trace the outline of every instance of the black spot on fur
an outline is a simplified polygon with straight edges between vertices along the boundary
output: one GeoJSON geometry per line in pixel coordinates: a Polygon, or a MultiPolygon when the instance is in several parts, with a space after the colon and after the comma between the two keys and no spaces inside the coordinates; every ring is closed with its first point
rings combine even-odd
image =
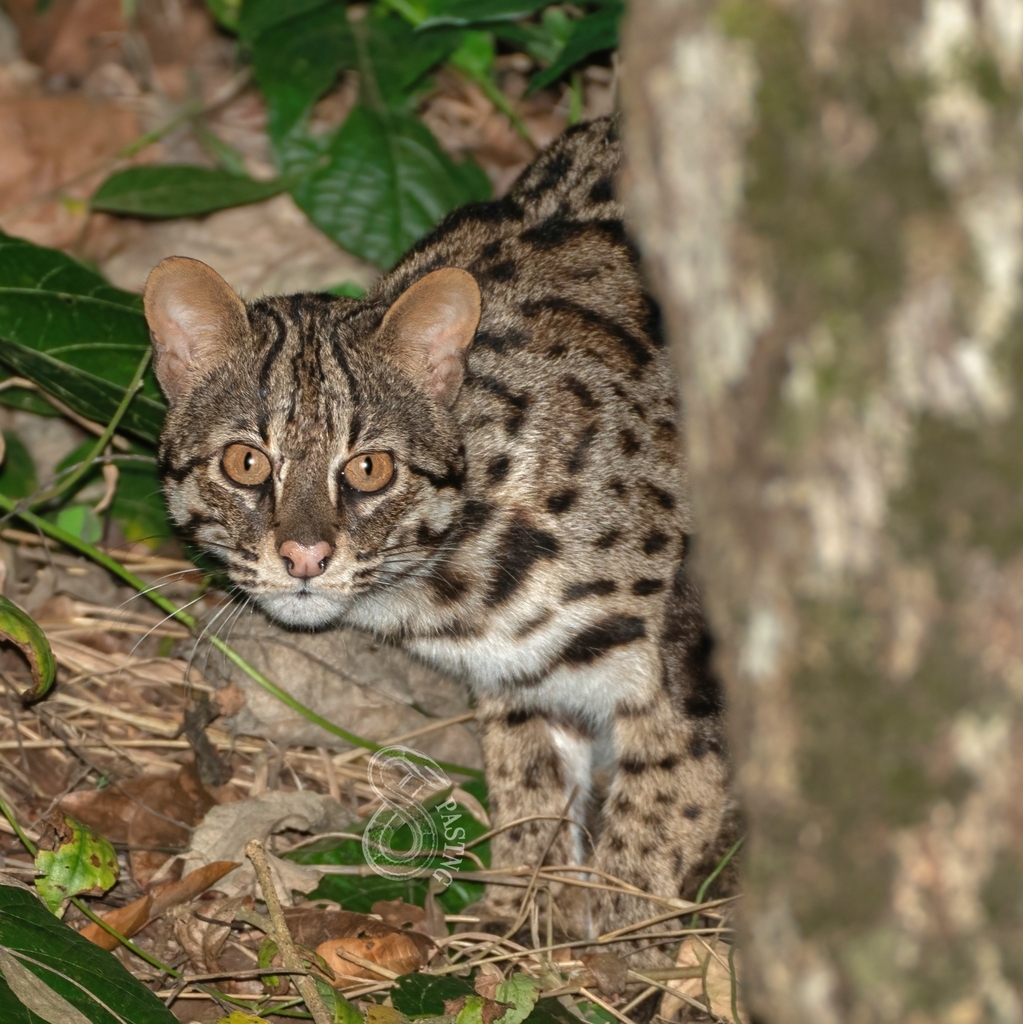
{"type": "Polygon", "coordinates": [[[585,664],[590,663],[614,648],[626,645],[646,636],[646,626],[644,618],[616,614],[607,617],[581,630],[568,644],[562,653],[562,659],[569,664],[585,664]]]}
{"type": "Polygon", "coordinates": [[[486,595],[486,602],[492,606],[503,603],[512,597],[529,575],[535,563],[542,558],[556,558],[561,547],[554,536],[535,527],[524,517],[513,522],[498,540],[495,572],[486,595]]]}
{"type": "Polygon", "coordinates": [[[671,771],[678,765],[679,759],[677,755],[669,755],[658,762],[657,767],[662,770],[671,771]]]}
{"type": "Polygon", "coordinates": [[[643,545],[643,552],[647,555],[652,555],[662,550],[669,543],[669,537],[665,534],[659,531],[652,531],[645,539],[643,545]]]}
{"type": "Polygon", "coordinates": [[[571,584],[564,589],[563,600],[569,602],[586,598],[592,596],[606,596],[615,592],[617,588],[615,581],[608,579],[601,579],[571,584]]]}
{"type": "Polygon", "coordinates": [[[626,842],[620,835],[614,834],[608,836],[607,845],[610,850],[615,853],[620,853],[624,851],[626,847],[626,842]]]}
{"type": "Polygon", "coordinates": [[[508,713],[505,719],[506,724],[510,727],[515,727],[523,724],[536,717],[537,712],[518,709],[508,713]]]}
{"type": "Polygon", "coordinates": [[[503,239],[498,239],[488,243],[481,249],[480,254],[481,259],[486,260],[490,260],[496,258],[499,254],[503,244],[503,239]]]}
{"type": "Polygon", "coordinates": [[[459,536],[467,536],[479,532],[491,518],[493,511],[493,507],[487,503],[474,499],[470,499],[463,502],[457,524],[459,536]]]}
{"type": "Polygon", "coordinates": [[[597,407],[598,403],[594,398],[587,385],[573,375],[569,374],[564,377],[561,382],[561,387],[565,390],[577,397],[583,406],[588,409],[593,409],[597,407]]]}
{"type": "Polygon", "coordinates": [[[673,495],[666,491],[645,480],[644,485],[648,491],[661,507],[667,510],[675,509],[676,501],[673,495]]]}
{"type": "Polygon", "coordinates": [[[551,495],[547,498],[546,505],[548,511],[554,514],[561,514],[569,510],[573,505],[578,497],[577,492],[573,489],[570,489],[551,495]]]}
{"type": "Polygon", "coordinates": [[[594,203],[603,203],[613,201],[614,197],[614,191],[613,182],[610,176],[604,176],[597,181],[592,187],[589,193],[589,200],[594,203]]]}
{"type": "Polygon", "coordinates": [[[618,761],[618,767],[626,774],[636,776],[645,773],[649,767],[648,763],[636,759],[624,758],[618,761]]]}
{"type": "Polygon", "coordinates": [[[505,282],[514,280],[518,273],[517,265],[512,261],[505,261],[494,265],[478,273],[477,276],[482,282],[505,282]]]}
{"type": "Polygon", "coordinates": [[[612,548],[621,537],[621,531],[618,529],[611,529],[598,536],[594,542],[594,547],[601,550],[606,550],[612,548]]]}
{"type": "Polygon", "coordinates": [[[654,802],[664,806],[671,806],[675,801],[675,796],[669,792],[659,791],[655,795],[654,802]]]}
{"type": "Polygon", "coordinates": [[[683,814],[686,819],[695,820],[701,816],[702,812],[702,808],[695,805],[686,805],[683,810],[683,814]]]}
{"type": "Polygon", "coordinates": [[[585,464],[588,451],[598,432],[597,424],[590,424],[580,436],[575,447],[566,462],[567,471],[572,474],[576,474],[582,470],[585,464]]]}
{"type": "Polygon", "coordinates": [[[493,459],[488,465],[486,471],[490,483],[495,484],[504,480],[507,476],[510,469],[511,461],[509,455],[505,454],[493,459]]]}
{"type": "Polygon", "coordinates": [[[619,438],[622,451],[625,456],[631,456],[640,451],[641,447],[640,442],[633,431],[627,427],[619,431],[619,438]]]}
{"type": "Polygon", "coordinates": [[[636,581],[631,588],[633,593],[638,596],[647,596],[658,592],[664,588],[664,580],[660,579],[645,578],[636,581]]]}
{"type": "Polygon", "coordinates": [[[484,330],[478,331],[472,343],[474,349],[485,348],[500,353],[507,351],[521,349],[527,346],[530,340],[529,336],[522,331],[511,328],[499,332],[484,330]]]}
{"type": "Polygon", "coordinates": [[[541,176],[536,183],[526,194],[531,198],[538,198],[558,185],[571,168],[573,163],[572,158],[568,153],[562,152],[552,156],[543,167],[541,176]]]}

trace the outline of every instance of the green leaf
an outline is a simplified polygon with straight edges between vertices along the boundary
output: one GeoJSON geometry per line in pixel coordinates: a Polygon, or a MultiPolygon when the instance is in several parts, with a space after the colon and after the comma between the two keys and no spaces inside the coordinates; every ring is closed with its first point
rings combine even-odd
{"type": "Polygon", "coordinates": [[[490,184],[475,165],[455,165],[440,148],[429,130],[410,113],[394,111],[379,113],[358,105],[328,145],[329,165],[314,172],[291,193],[313,222],[345,249],[381,267],[390,267],[410,246],[438,223],[447,213],[469,201],[486,198],[490,184]]]}
{"type": "Polygon", "coordinates": [[[29,497],[37,487],[37,476],[32,456],[15,431],[3,431],[5,452],[2,470],[0,474],[0,493],[15,500],[29,497]]]}
{"type": "Polygon", "coordinates": [[[450,0],[450,2],[437,4],[431,17],[421,24],[420,29],[426,29],[438,26],[453,26],[466,27],[487,24],[500,21],[516,21],[531,15],[547,6],[550,0],[450,0]]]}
{"type": "MultiPolygon", "coordinates": [[[[429,893],[429,876],[436,868],[445,866],[443,856],[426,863],[421,877],[392,878],[372,873],[365,875],[325,875],[310,899],[329,899],[338,902],[348,910],[369,913],[376,900],[402,899],[407,903],[423,907],[429,893]]],[[[437,841],[455,844],[472,842],[484,834],[487,828],[459,803],[452,812],[445,800],[426,807],[434,817],[437,841]]],[[[288,858],[302,864],[366,865],[361,841],[326,839],[288,854],[288,858]]],[[[483,884],[455,879],[437,897],[446,913],[457,914],[483,896],[483,884]]],[[[395,850],[407,850],[413,847],[412,831],[403,825],[390,836],[389,846],[395,850]]],[[[463,783],[464,789],[486,805],[486,786],[480,779],[463,783]]],[[[489,843],[482,843],[472,848],[484,864],[489,864],[489,843]]],[[[467,867],[476,865],[466,858],[464,862],[467,867]]]]}
{"type": "Polygon", "coordinates": [[[529,91],[533,92],[551,83],[592,54],[600,51],[617,48],[618,42],[618,28],[625,7],[620,0],[608,0],[600,9],[574,22],[569,36],[559,56],[549,68],[533,76],[529,85],[529,91]]]}
{"type": "Polygon", "coordinates": [[[58,813],[53,822],[57,835],[57,848],[52,851],[40,849],[36,854],[35,868],[44,876],[36,879],[35,885],[47,905],[55,914],[64,900],[83,893],[100,895],[116,883],[118,875],[118,863],[116,854],[110,842],[71,816],[58,813]]]}
{"type": "Polygon", "coordinates": [[[277,143],[294,128],[316,101],[332,84],[340,69],[356,67],[357,51],[344,6],[331,5],[310,10],[269,31],[264,31],[254,39],[252,51],[253,70],[269,106],[268,131],[272,140],[277,143]]]}
{"type": "MultiPolygon", "coordinates": [[[[0,360],[87,418],[105,423],[115,412],[150,341],[139,297],[111,286],[98,275],[63,254],[0,234],[0,360]]],[[[154,377],[148,373],[143,390],[130,405],[122,422],[122,429],[155,443],[165,412],[154,377]]]]}
{"type": "Polygon", "coordinates": [[[16,645],[28,660],[33,679],[33,688],[22,695],[23,700],[36,700],[44,696],[52,686],[55,675],[55,661],[46,637],[30,616],[7,598],[0,594],[0,637],[16,645]]]}
{"type": "Polygon", "coordinates": [[[513,1004],[499,1019],[500,1024],[521,1024],[534,1009],[541,987],[540,981],[523,973],[515,973],[496,986],[494,999],[498,1002],[513,1004]]]}
{"type": "Polygon", "coordinates": [[[358,69],[368,81],[363,83],[364,94],[378,96],[387,104],[400,104],[426,72],[443,61],[461,42],[461,33],[449,30],[418,32],[400,16],[374,8],[359,22],[349,22],[345,6],[319,6],[257,35],[253,44],[253,67],[270,109],[268,132],[277,145],[296,127],[319,97],[330,88],[341,69],[358,69]]]}
{"type": "Polygon", "coordinates": [[[181,217],[202,215],[216,210],[244,205],[265,200],[285,190],[288,183],[279,179],[260,181],[223,170],[216,170],[187,165],[166,165],[129,168],[108,177],[92,197],[91,204],[94,210],[145,217],[181,217]]]}
{"type": "MultiPolygon", "coordinates": [[[[48,912],[36,896],[25,887],[0,883],[0,948],[6,952],[5,965],[13,958],[40,982],[68,1003],[92,1024],[176,1024],[176,1019],[157,997],[123,967],[115,956],[83,938],[48,912]]],[[[47,1019],[29,1010],[15,993],[26,979],[17,969],[10,973],[20,975],[13,985],[6,969],[0,966],[0,1005],[4,1024],[40,1024],[47,1019]]],[[[67,1024],[74,1024],[69,1014],[59,1019],[67,1024]]]]}
{"type": "Polygon", "coordinates": [[[454,1000],[463,996],[470,997],[476,995],[472,982],[467,979],[446,975],[431,976],[416,973],[400,977],[390,991],[394,1007],[410,1017],[432,1017],[444,1015],[444,1000],[454,1000]]]}
{"type": "MultiPolygon", "coordinates": [[[[251,41],[270,28],[280,26],[309,12],[327,6],[339,7],[343,12],[345,5],[335,0],[269,0],[245,0],[238,21],[238,30],[243,39],[251,41]]],[[[286,26],[279,30],[282,38],[293,30],[286,26]]]]}
{"type": "Polygon", "coordinates": [[[103,531],[101,520],[89,506],[77,504],[69,506],[60,510],[56,517],[57,526],[89,544],[96,544],[101,539],[103,531]]]}

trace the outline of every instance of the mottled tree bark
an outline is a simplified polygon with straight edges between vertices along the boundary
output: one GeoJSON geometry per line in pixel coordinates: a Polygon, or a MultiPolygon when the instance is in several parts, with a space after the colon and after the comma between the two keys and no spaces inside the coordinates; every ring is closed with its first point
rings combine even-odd
{"type": "Polygon", "coordinates": [[[632,0],[624,45],[623,94],[631,169],[631,211],[681,366],[697,527],[696,557],[732,707],[737,778],[750,824],[743,928],[748,1001],[760,1019],[777,1024],[1023,1021],[1023,338],[1023,2],[1019,0],[632,0]]]}

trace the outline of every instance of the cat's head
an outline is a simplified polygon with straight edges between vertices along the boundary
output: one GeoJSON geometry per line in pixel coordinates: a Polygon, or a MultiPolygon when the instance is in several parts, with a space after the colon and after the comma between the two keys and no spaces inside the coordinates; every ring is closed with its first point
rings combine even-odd
{"type": "Polygon", "coordinates": [[[148,277],[144,306],[154,345],[154,368],[170,405],[161,440],[161,461],[169,507],[176,524],[225,561],[232,579],[282,623],[315,628],[341,617],[360,595],[379,594],[427,564],[456,523],[465,455],[451,409],[463,379],[464,355],[480,319],[480,290],[466,271],[446,267],[422,277],[390,304],[314,295],[274,296],[246,305],[214,270],[196,260],[175,257],[163,261],[148,277]]]}

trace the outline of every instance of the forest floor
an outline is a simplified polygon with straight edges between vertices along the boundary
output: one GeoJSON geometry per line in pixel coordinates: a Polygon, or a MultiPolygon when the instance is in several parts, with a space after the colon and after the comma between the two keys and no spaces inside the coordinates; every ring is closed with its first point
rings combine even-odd
{"type": "MultiPolygon", "coordinates": [[[[198,637],[95,563],[11,522],[0,533],[0,586],[42,626],[57,661],[57,686],[47,699],[26,708],[18,697],[29,685],[27,666],[14,648],[0,650],[0,797],[35,842],[45,842],[55,814],[71,813],[115,844],[121,879],[90,906],[159,963],[182,971],[182,982],[110,940],[127,968],[154,988],[181,1021],[214,1022],[229,1013],[231,997],[258,1001],[265,1019],[285,1021],[273,1008],[295,1008],[295,992],[266,986],[259,975],[262,933],[248,918],[259,892],[243,841],[260,837],[271,851],[274,877],[296,941],[334,963],[340,987],[359,1009],[399,1004],[387,996],[407,973],[462,979],[475,967],[479,993],[515,969],[538,979],[543,997],[579,1007],[590,1021],[626,1020],[642,1004],[675,1021],[709,1000],[715,1012],[699,1019],[732,1020],[727,905],[708,905],[673,967],[640,976],[615,954],[580,954],[581,944],[558,943],[546,889],[560,877],[556,869],[502,872],[501,879],[528,889],[527,911],[513,940],[477,932],[466,904],[489,878],[484,852],[490,826],[479,776],[480,758],[466,696],[454,683],[356,635],[297,636],[275,629],[217,588],[175,541],[127,543],[112,523],[101,547],[146,585],[192,612],[205,627],[198,637]],[[323,718],[384,746],[402,744],[446,766],[430,783],[435,802],[454,800],[472,838],[450,870],[451,887],[380,877],[365,862],[362,833],[389,796],[368,750],[345,742],[270,695],[209,642],[213,634],[227,639],[242,656],[323,718]],[[301,894],[315,890],[335,902],[301,903],[301,894]]],[[[5,233],[64,251],[99,270],[115,285],[138,293],[155,263],[171,254],[210,262],[243,296],[371,283],[377,271],[337,248],[284,196],[190,220],[148,221],[91,212],[88,197],[111,172],[138,163],[214,164],[207,131],[234,147],[256,179],[274,175],[262,99],[230,36],[217,29],[205,6],[180,0],[140,4],[130,24],[119,0],[56,0],[40,15],[35,0],[8,0],[0,21],[0,226],[5,233]]],[[[499,57],[497,83],[530,136],[517,133],[477,85],[444,70],[421,100],[418,112],[449,154],[473,156],[501,194],[535,152],[569,124],[569,101],[558,87],[524,98],[531,58],[511,52],[499,57]]],[[[72,421],[0,407],[0,429],[15,433],[30,453],[41,482],[89,435],[72,421]]],[[[609,112],[614,104],[614,69],[596,65],[582,72],[583,118],[609,112]]],[[[37,869],[11,827],[0,818],[0,870],[31,883],[37,869]]],[[[353,101],[354,83],[344,78],[316,107],[314,118],[325,130],[342,122],[353,101]]],[[[64,920],[100,941],[109,938],[71,907],[64,920]]],[[[650,925],[629,932],[657,942],[656,919],[666,908],[652,900],[650,925]]]]}

